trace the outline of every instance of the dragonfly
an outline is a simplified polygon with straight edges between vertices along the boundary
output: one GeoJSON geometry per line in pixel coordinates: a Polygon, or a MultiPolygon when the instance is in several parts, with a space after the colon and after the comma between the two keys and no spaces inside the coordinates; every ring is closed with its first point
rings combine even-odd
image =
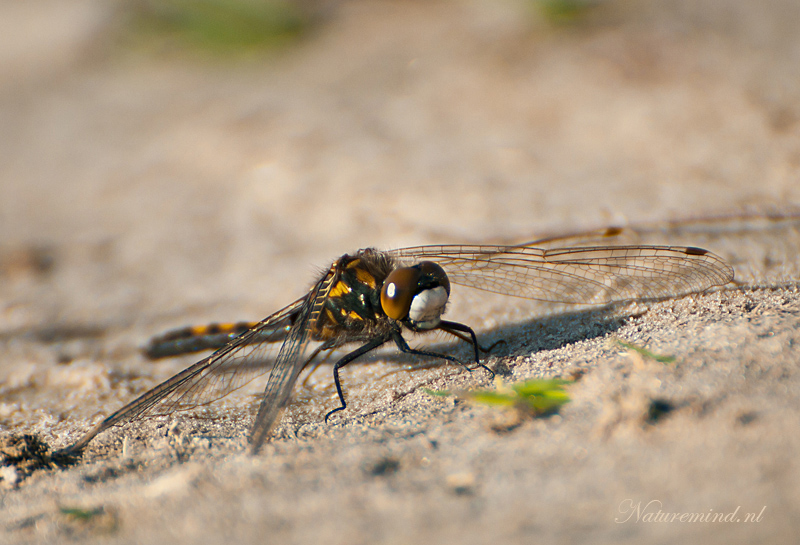
{"type": "Polygon", "coordinates": [[[303,369],[322,353],[356,345],[333,364],[333,378],[340,405],[325,415],[325,419],[347,407],[339,372],[344,366],[384,344],[392,343],[403,353],[446,360],[471,369],[470,364],[494,375],[481,361],[477,335],[468,325],[443,319],[452,284],[520,298],[563,304],[600,306],[632,301],[659,300],[701,292],[733,281],[734,269],[722,258],[705,249],[688,246],[630,245],[602,245],[547,247],[548,239],[513,245],[427,245],[384,251],[368,248],[342,256],[330,265],[303,296],[260,321],[177,330],[157,338],[147,350],[153,358],[211,348],[216,351],[128,403],[95,425],[77,441],[61,451],[67,454],[80,454],[97,435],[113,427],[144,418],[169,415],[207,405],[239,389],[268,372],[269,376],[248,438],[250,453],[256,454],[273,431],[303,369]],[[471,344],[473,361],[466,363],[449,354],[411,348],[403,335],[441,330],[471,344]]]}

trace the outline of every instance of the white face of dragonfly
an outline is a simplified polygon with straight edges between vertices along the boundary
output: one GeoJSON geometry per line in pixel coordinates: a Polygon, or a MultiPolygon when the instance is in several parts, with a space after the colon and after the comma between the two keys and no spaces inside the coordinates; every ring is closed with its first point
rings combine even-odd
{"type": "Polygon", "coordinates": [[[437,287],[425,290],[414,296],[408,314],[408,319],[412,324],[420,329],[431,329],[437,327],[444,312],[449,295],[442,285],[437,287]]]}
{"type": "Polygon", "coordinates": [[[386,279],[381,292],[381,304],[384,311],[389,317],[406,323],[415,329],[423,330],[432,329],[438,326],[444,313],[450,290],[449,280],[443,269],[438,265],[429,261],[424,261],[415,266],[395,269],[386,279]]]}

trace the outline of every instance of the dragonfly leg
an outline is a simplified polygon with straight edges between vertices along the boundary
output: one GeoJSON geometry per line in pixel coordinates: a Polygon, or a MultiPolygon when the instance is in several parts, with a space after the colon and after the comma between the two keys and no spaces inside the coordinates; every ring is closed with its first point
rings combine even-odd
{"type": "Polygon", "coordinates": [[[314,373],[318,370],[320,366],[328,361],[332,353],[330,351],[325,354],[321,359],[317,361],[313,361],[316,356],[323,350],[329,350],[333,347],[328,347],[323,345],[317,349],[307,361],[304,367],[311,364],[311,369],[308,373],[304,379],[302,383],[302,387],[307,387],[310,379],[314,373]]]}
{"type": "MultiPolygon", "coordinates": [[[[462,326],[463,324],[445,321],[441,321],[438,329],[440,329],[464,341],[475,345],[472,336],[468,336],[454,328],[450,329],[449,325],[453,325],[462,326]],[[447,325],[442,327],[442,323],[447,325]]],[[[486,347],[479,343],[477,343],[477,349],[486,354],[490,353],[493,349],[499,345],[507,345],[505,339],[501,339],[486,347]]]]}
{"type": "MultiPolygon", "coordinates": [[[[473,345],[476,365],[487,371],[493,379],[495,373],[479,361],[479,351],[488,352],[499,343],[495,343],[487,349],[483,348],[478,342],[475,332],[468,326],[457,322],[446,321],[442,320],[438,328],[465,340],[473,345]],[[470,338],[466,339],[462,334],[464,333],[468,334],[470,338]]],[[[436,354],[428,354],[447,359],[452,359],[447,356],[436,354]]]]}
{"type": "MultiPolygon", "coordinates": [[[[455,357],[440,353],[420,350],[411,348],[399,332],[394,332],[392,337],[400,351],[404,353],[443,359],[453,362],[463,367],[470,372],[472,371],[465,363],[455,357]]],[[[465,325],[452,322],[446,322],[448,328],[454,324],[467,330],[472,333],[472,338],[475,339],[475,335],[469,327],[465,325]]],[[[488,372],[492,379],[496,374],[477,360],[476,364],[488,372]]],[[[477,359],[477,347],[475,347],[476,361],[477,359]]],[[[478,343],[476,340],[474,345],[478,343]]]]}
{"type": "Polygon", "coordinates": [[[382,335],[370,341],[364,345],[343,357],[334,364],[333,371],[334,380],[341,406],[332,410],[326,414],[325,419],[326,424],[331,415],[337,412],[344,410],[347,406],[344,397],[339,376],[339,369],[343,367],[355,359],[377,348],[393,337],[390,335],[382,335]]]}

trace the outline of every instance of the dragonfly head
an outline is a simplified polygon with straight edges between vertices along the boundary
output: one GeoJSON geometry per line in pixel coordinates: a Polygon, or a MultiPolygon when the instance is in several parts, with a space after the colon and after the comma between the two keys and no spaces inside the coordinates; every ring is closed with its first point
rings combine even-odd
{"type": "Polygon", "coordinates": [[[384,282],[381,292],[381,305],[387,316],[406,323],[415,329],[422,330],[433,329],[439,325],[450,293],[450,282],[443,268],[432,261],[424,261],[411,267],[404,267],[396,269],[390,273],[384,282]]]}

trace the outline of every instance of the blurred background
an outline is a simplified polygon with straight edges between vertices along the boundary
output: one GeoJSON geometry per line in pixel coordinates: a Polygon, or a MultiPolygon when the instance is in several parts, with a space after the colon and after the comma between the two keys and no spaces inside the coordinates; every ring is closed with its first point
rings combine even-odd
{"type": "Polygon", "coordinates": [[[89,336],[93,327],[142,327],[137,342],[164,327],[205,320],[259,319],[294,298],[332,258],[364,246],[391,247],[429,243],[521,241],[540,233],[747,212],[774,213],[800,202],[800,4],[794,0],[466,0],[462,1],[210,0],[6,0],[0,7],[0,329],[8,334],[63,323],[89,336]]]}
{"type": "Polygon", "coordinates": [[[489,342],[494,327],[512,343],[510,364],[520,378],[589,368],[564,416],[527,423],[524,433],[496,435],[454,402],[439,413],[418,387],[455,388],[481,379],[446,366],[422,371],[407,360],[346,368],[350,410],[329,427],[321,421],[336,399],[328,370],[298,390],[290,441],[276,441],[260,459],[238,454],[259,398],[244,389],[218,404],[214,425],[174,419],[168,427],[112,434],[75,471],[39,471],[19,490],[1,496],[3,536],[28,542],[79,540],[64,508],[105,509],[118,541],[230,543],[277,536],[277,541],[374,543],[379,535],[387,541],[468,543],[519,535],[622,542],[774,542],[797,533],[798,508],[797,429],[797,286],[800,258],[800,1],[787,0],[0,0],[0,433],[36,433],[57,447],[107,413],[199,359],[194,355],[151,364],[138,350],[154,333],[194,323],[260,319],[298,297],[332,259],[365,246],[384,248],[433,243],[517,242],[604,226],[633,226],[626,241],[704,246],[731,261],[740,280],[770,285],[789,280],[796,289],[727,292],[665,303],[642,315],[633,310],[609,327],[657,353],[680,357],[673,367],[623,355],[591,313],[547,322],[499,302],[454,291],[447,317],[470,324],[489,342]],[[614,525],[620,499],[664,500],[664,510],[767,509],[764,525],[614,525]],[[667,399],[675,415],[657,428],[639,420],[652,400],[667,399]],[[179,445],[199,445],[187,462],[179,445]]]}

